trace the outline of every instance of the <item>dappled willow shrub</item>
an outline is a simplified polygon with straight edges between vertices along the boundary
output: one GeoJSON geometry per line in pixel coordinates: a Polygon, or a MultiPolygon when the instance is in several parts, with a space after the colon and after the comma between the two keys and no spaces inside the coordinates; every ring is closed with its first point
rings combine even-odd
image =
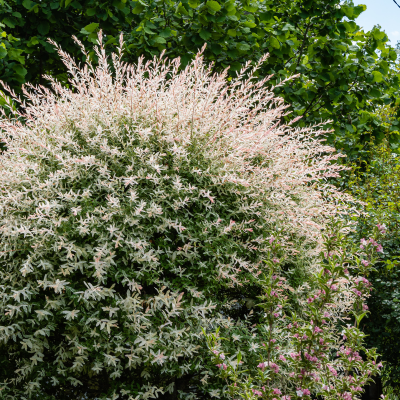
{"type": "MultiPolygon", "coordinates": [[[[210,387],[225,385],[216,374],[202,330],[235,326],[248,331],[248,307],[261,294],[260,275],[270,270],[272,249],[279,240],[281,265],[297,265],[307,277],[313,272],[328,219],[338,215],[344,197],[326,182],[326,178],[337,176],[341,168],[333,162],[338,156],[323,143],[320,128],[295,129],[279,123],[287,107],[265,87],[266,79],[258,81],[244,69],[237,78],[227,83],[226,74],[212,75],[199,54],[186,69],[179,71],[179,60],[156,59],[145,64],[127,65],[120,62],[121,53],[112,55],[112,70],[101,46],[97,50],[98,66],[77,66],[69,55],[58,49],[71,77],[68,89],[50,78],[52,91],[40,86],[25,90],[26,104],[11,94],[22,106],[0,120],[1,136],[7,149],[0,157],[0,329],[1,393],[8,399],[35,398],[47,399],[120,398],[180,398],[209,397],[210,387]]],[[[341,303],[338,297],[338,310],[348,307],[348,301],[341,303]]]]}

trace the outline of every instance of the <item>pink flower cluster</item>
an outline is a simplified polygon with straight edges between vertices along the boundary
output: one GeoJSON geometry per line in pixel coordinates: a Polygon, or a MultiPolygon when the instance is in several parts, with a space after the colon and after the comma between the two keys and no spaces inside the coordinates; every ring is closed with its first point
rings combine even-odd
{"type": "Polygon", "coordinates": [[[364,238],[362,238],[360,242],[360,249],[365,249],[366,246],[368,246],[368,244],[372,244],[376,249],[377,252],[383,252],[383,248],[381,244],[377,243],[373,238],[369,238],[368,240],[364,238]]]}
{"type": "Polygon", "coordinates": [[[225,359],[225,355],[222,353],[218,354],[220,353],[216,350],[212,350],[212,352],[216,355],[220,354],[219,355],[219,357],[223,360],[225,359]]]}
{"type": "MultiPolygon", "coordinates": [[[[341,396],[344,400],[352,400],[352,396],[350,392],[344,392],[341,396]]],[[[340,394],[338,395],[340,396],[340,394]]]]}
{"type": "Polygon", "coordinates": [[[384,224],[379,224],[378,222],[377,227],[381,234],[385,234],[386,232],[386,225],[384,224]]]}
{"type": "Polygon", "coordinates": [[[298,353],[290,353],[290,357],[294,360],[297,360],[295,359],[300,358],[300,354],[298,353]]]}
{"type": "Polygon", "coordinates": [[[309,389],[303,389],[299,388],[296,390],[296,394],[300,397],[305,396],[309,396],[311,393],[309,389]]]}
{"type": "Polygon", "coordinates": [[[305,352],[304,357],[311,362],[317,362],[319,361],[317,357],[315,356],[313,356],[307,353],[306,354],[305,352]]]}
{"type": "Polygon", "coordinates": [[[334,368],[330,365],[328,365],[328,368],[332,375],[336,377],[337,377],[338,374],[337,373],[336,369],[334,368]]]}
{"type": "MultiPolygon", "coordinates": [[[[278,373],[280,368],[279,367],[276,363],[271,362],[269,365],[269,366],[273,371],[274,373],[278,373]]],[[[260,368],[263,372],[265,368],[268,367],[268,363],[264,362],[260,363],[256,366],[259,368],[260,368]]]]}
{"type": "Polygon", "coordinates": [[[260,363],[256,366],[259,368],[260,368],[263,372],[266,367],[267,367],[267,363],[263,362],[261,363],[260,363]]]}
{"type": "Polygon", "coordinates": [[[316,326],[314,329],[314,332],[317,334],[323,332],[323,329],[320,328],[316,326]]]}

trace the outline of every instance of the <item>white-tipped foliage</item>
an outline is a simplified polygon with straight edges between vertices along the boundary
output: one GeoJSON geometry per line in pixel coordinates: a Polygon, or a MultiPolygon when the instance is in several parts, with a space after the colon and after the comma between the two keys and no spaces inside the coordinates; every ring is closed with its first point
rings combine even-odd
{"type": "Polygon", "coordinates": [[[188,396],[208,391],[207,382],[212,381],[212,366],[202,334],[202,328],[239,324],[244,312],[221,313],[223,302],[258,296],[257,275],[268,271],[267,261],[273,237],[279,236],[283,259],[293,262],[294,253],[301,251],[311,270],[313,255],[321,243],[321,233],[329,217],[337,215],[341,194],[325,182],[327,178],[337,176],[341,168],[333,162],[337,157],[331,148],[323,144],[320,128],[296,129],[280,122],[286,107],[266,86],[267,79],[258,80],[244,70],[237,79],[227,82],[226,74],[212,75],[199,54],[188,67],[180,71],[179,60],[167,61],[160,59],[128,66],[120,61],[121,54],[113,54],[111,67],[100,45],[97,68],[88,62],[81,69],[63,50],[57,49],[71,76],[68,88],[51,79],[52,91],[41,87],[23,91],[28,101],[20,103],[20,109],[0,119],[1,138],[8,149],[0,156],[0,330],[1,388],[10,398],[81,398],[85,396],[111,398],[150,398],[156,396],[188,396]]]}

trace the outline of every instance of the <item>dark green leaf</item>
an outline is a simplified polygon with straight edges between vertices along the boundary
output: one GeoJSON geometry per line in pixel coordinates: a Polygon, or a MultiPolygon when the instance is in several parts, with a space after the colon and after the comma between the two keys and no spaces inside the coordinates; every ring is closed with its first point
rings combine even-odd
{"type": "Polygon", "coordinates": [[[38,30],[41,35],[47,35],[49,31],[49,22],[47,21],[42,21],[37,27],[38,30]]]}
{"type": "Polygon", "coordinates": [[[35,3],[30,0],[24,0],[22,3],[22,4],[26,9],[30,10],[36,3],[35,3]]]}
{"type": "Polygon", "coordinates": [[[94,16],[96,13],[96,8],[90,8],[86,10],[86,14],[89,16],[94,16]]]}
{"type": "Polygon", "coordinates": [[[168,27],[166,28],[158,34],[162,37],[166,38],[171,36],[171,29],[168,27]]]}
{"type": "Polygon", "coordinates": [[[207,41],[212,35],[211,33],[205,30],[201,30],[199,34],[201,38],[207,41]]]}
{"type": "Polygon", "coordinates": [[[14,65],[13,68],[14,71],[18,74],[22,76],[25,76],[27,74],[27,70],[21,65],[14,65]]]}

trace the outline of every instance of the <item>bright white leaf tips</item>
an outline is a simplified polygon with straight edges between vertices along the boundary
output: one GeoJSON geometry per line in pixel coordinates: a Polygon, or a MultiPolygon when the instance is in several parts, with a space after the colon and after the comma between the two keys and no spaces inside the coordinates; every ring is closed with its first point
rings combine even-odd
{"type": "MultiPolygon", "coordinates": [[[[334,162],[338,157],[331,147],[324,145],[321,127],[298,129],[280,123],[286,107],[267,86],[267,79],[257,80],[250,64],[237,78],[227,83],[226,74],[212,75],[211,68],[203,63],[201,52],[187,68],[180,70],[179,60],[158,59],[145,63],[141,58],[135,66],[121,63],[121,52],[112,55],[112,66],[100,45],[97,68],[88,62],[80,69],[66,52],[57,49],[71,77],[68,89],[49,77],[53,90],[30,87],[23,92],[28,102],[20,102],[20,110],[1,117],[0,132],[7,149],[0,158],[0,355],[7,374],[0,386],[9,399],[62,397],[67,393],[74,398],[151,398],[167,392],[189,398],[196,392],[219,397],[222,388],[206,349],[202,329],[221,326],[236,341],[246,340],[247,325],[244,299],[259,296],[258,276],[271,270],[270,249],[278,242],[281,250],[278,258],[290,268],[299,261],[305,275],[314,271],[315,260],[328,219],[345,209],[345,197],[326,181],[337,176],[342,168],[334,162]]],[[[211,0],[207,6],[216,8],[211,0]]]]}

